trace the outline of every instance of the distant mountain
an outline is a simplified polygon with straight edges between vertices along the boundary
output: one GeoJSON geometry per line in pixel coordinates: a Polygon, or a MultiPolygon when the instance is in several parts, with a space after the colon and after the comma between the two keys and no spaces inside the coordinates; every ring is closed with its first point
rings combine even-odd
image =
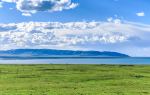
{"type": "Polygon", "coordinates": [[[103,51],[105,52],[93,51],[79,51],[65,50],[61,50],[45,49],[15,49],[13,50],[0,51],[0,57],[5,57],[12,56],[13,58],[13,56],[17,57],[15,56],[19,57],[17,56],[22,57],[130,57],[127,55],[115,52],[111,52],[103,51]]]}

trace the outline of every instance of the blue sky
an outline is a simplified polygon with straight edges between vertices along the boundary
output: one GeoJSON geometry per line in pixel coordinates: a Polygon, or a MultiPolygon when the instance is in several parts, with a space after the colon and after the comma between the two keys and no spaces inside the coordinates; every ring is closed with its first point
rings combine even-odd
{"type": "Polygon", "coordinates": [[[133,56],[150,56],[150,47],[149,43],[150,41],[149,37],[150,33],[150,11],[149,13],[150,7],[149,8],[150,0],[0,0],[0,50],[23,48],[40,48],[59,49],[82,50],[112,51],[124,53],[133,56]]]}
{"type": "Polygon", "coordinates": [[[71,1],[79,4],[76,8],[59,12],[37,12],[37,13],[27,17],[21,15],[22,13],[15,8],[15,3],[11,3],[5,2],[3,4],[3,8],[0,9],[0,17],[1,15],[0,22],[3,23],[17,22],[32,21],[59,21],[63,22],[78,21],[89,21],[93,20],[98,21],[103,21],[107,20],[108,17],[116,17],[124,20],[128,20],[136,22],[149,23],[150,23],[150,18],[149,20],[150,15],[150,11],[149,13],[150,8],[149,5],[150,1],[148,0],[99,0],[85,0],[87,1],[81,0],[73,0],[71,1]],[[144,17],[140,17],[135,14],[140,12],[144,12],[145,14],[145,16],[144,17]],[[9,9],[12,8],[14,9],[9,9]]]}

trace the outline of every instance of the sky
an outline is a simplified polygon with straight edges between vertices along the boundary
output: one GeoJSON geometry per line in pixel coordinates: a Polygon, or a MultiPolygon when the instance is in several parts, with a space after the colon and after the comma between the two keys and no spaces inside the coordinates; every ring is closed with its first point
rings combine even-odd
{"type": "Polygon", "coordinates": [[[18,49],[25,48],[51,49],[80,50],[110,51],[123,53],[132,56],[142,56],[146,57],[150,56],[150,37],[149,39],[150,31],[150,14],[149,9],[150,11],[149,3],[150,5],[150,0],[0,0],[0,50],[18,49]]]}

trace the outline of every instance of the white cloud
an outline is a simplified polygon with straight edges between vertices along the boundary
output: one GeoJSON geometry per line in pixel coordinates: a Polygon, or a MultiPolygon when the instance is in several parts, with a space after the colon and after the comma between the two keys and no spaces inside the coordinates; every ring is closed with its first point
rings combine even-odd
{"type": "Polygon", "coordinates": [[[114,22],[116,24],[121,24],[121,20],[119,19],[115,19],[114,22]]]}
{"type": "Polygon", "coordinates": [[[16,23],[4,24],[0,24],[0,49],[4,49],[25,48],[44,48],[65,49],[84,49],[108,51],[113,51],[139,56],[150,56],[149,47],[150,49],[150,44],[148,44],[150,41],[149,37],[150,33],[150,25],[141,24],[139,23],[135,23],[126,21],[122,21],[113,18],[111,22],[71,22],[67,23],[53,22],[30,22],[16,23]],[[138,49],[138,53],[137,55],[137,51],[138,49]],[[116,21],[117,20],[117,24],[116,21]]]}
{"type": "Polygon", "coordinates": [[[2,6],[2,2],[0,2],[0,8],[4,7],[2,6]]]}
{"type": "Polygon", "coordinates": [[[136,15],[141,17],[146,15],[145,14],[144,12],[138,12],[140,13],[136,13],[136,15]]]}
{"type": "Polygon", "coordinates": [[[71,0],[1,0],[1,2],[13,3],[17,4],[16,5],[17,10],[21,11],[23,14],[23,15],[28,16],[37,12],[42,11],[46,11],[50,12],[59,11],[65,10],[72,9],[78,6],[78,3],[72,3],[71,0]]]}
{"type": "Polygon", "coordinates": [[[109,22],[110,22],[114,19],[111,17],[106,20],[109,22]]]}
{"type": "Polygon", "coordinates": [[[13,10],[13,8],[9,8],[9,10],[13,10]]]}
{"type": "Polygon", "coordinates": [[[31,16],[31,14],[29,13],[22,13],[23,16],[31,16]]]}

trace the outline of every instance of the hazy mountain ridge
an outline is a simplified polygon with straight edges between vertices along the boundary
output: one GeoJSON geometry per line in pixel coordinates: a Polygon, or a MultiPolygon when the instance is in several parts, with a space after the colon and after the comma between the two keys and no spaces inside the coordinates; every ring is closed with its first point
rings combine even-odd
{"type": "Polygon", "coordinates": [[[73,57],[91,57],[89,56],[94,57],[129,57],[128,55],[115,52],[103,51],[105,52],[95,51],[79,51],[65,50],[61,50],[45,49],[14,49],[12,50],[0,51],[0,56],[25,56],[23,57],[27,56],[30,57],[28,56],[35,57],[33,56],[38,57],[40,56],[41,58],[42,56],[47,57],[51,57],[51,56],[55,57],[59,56],[60,57],[68,57],[66,56],[73,57]]]}

